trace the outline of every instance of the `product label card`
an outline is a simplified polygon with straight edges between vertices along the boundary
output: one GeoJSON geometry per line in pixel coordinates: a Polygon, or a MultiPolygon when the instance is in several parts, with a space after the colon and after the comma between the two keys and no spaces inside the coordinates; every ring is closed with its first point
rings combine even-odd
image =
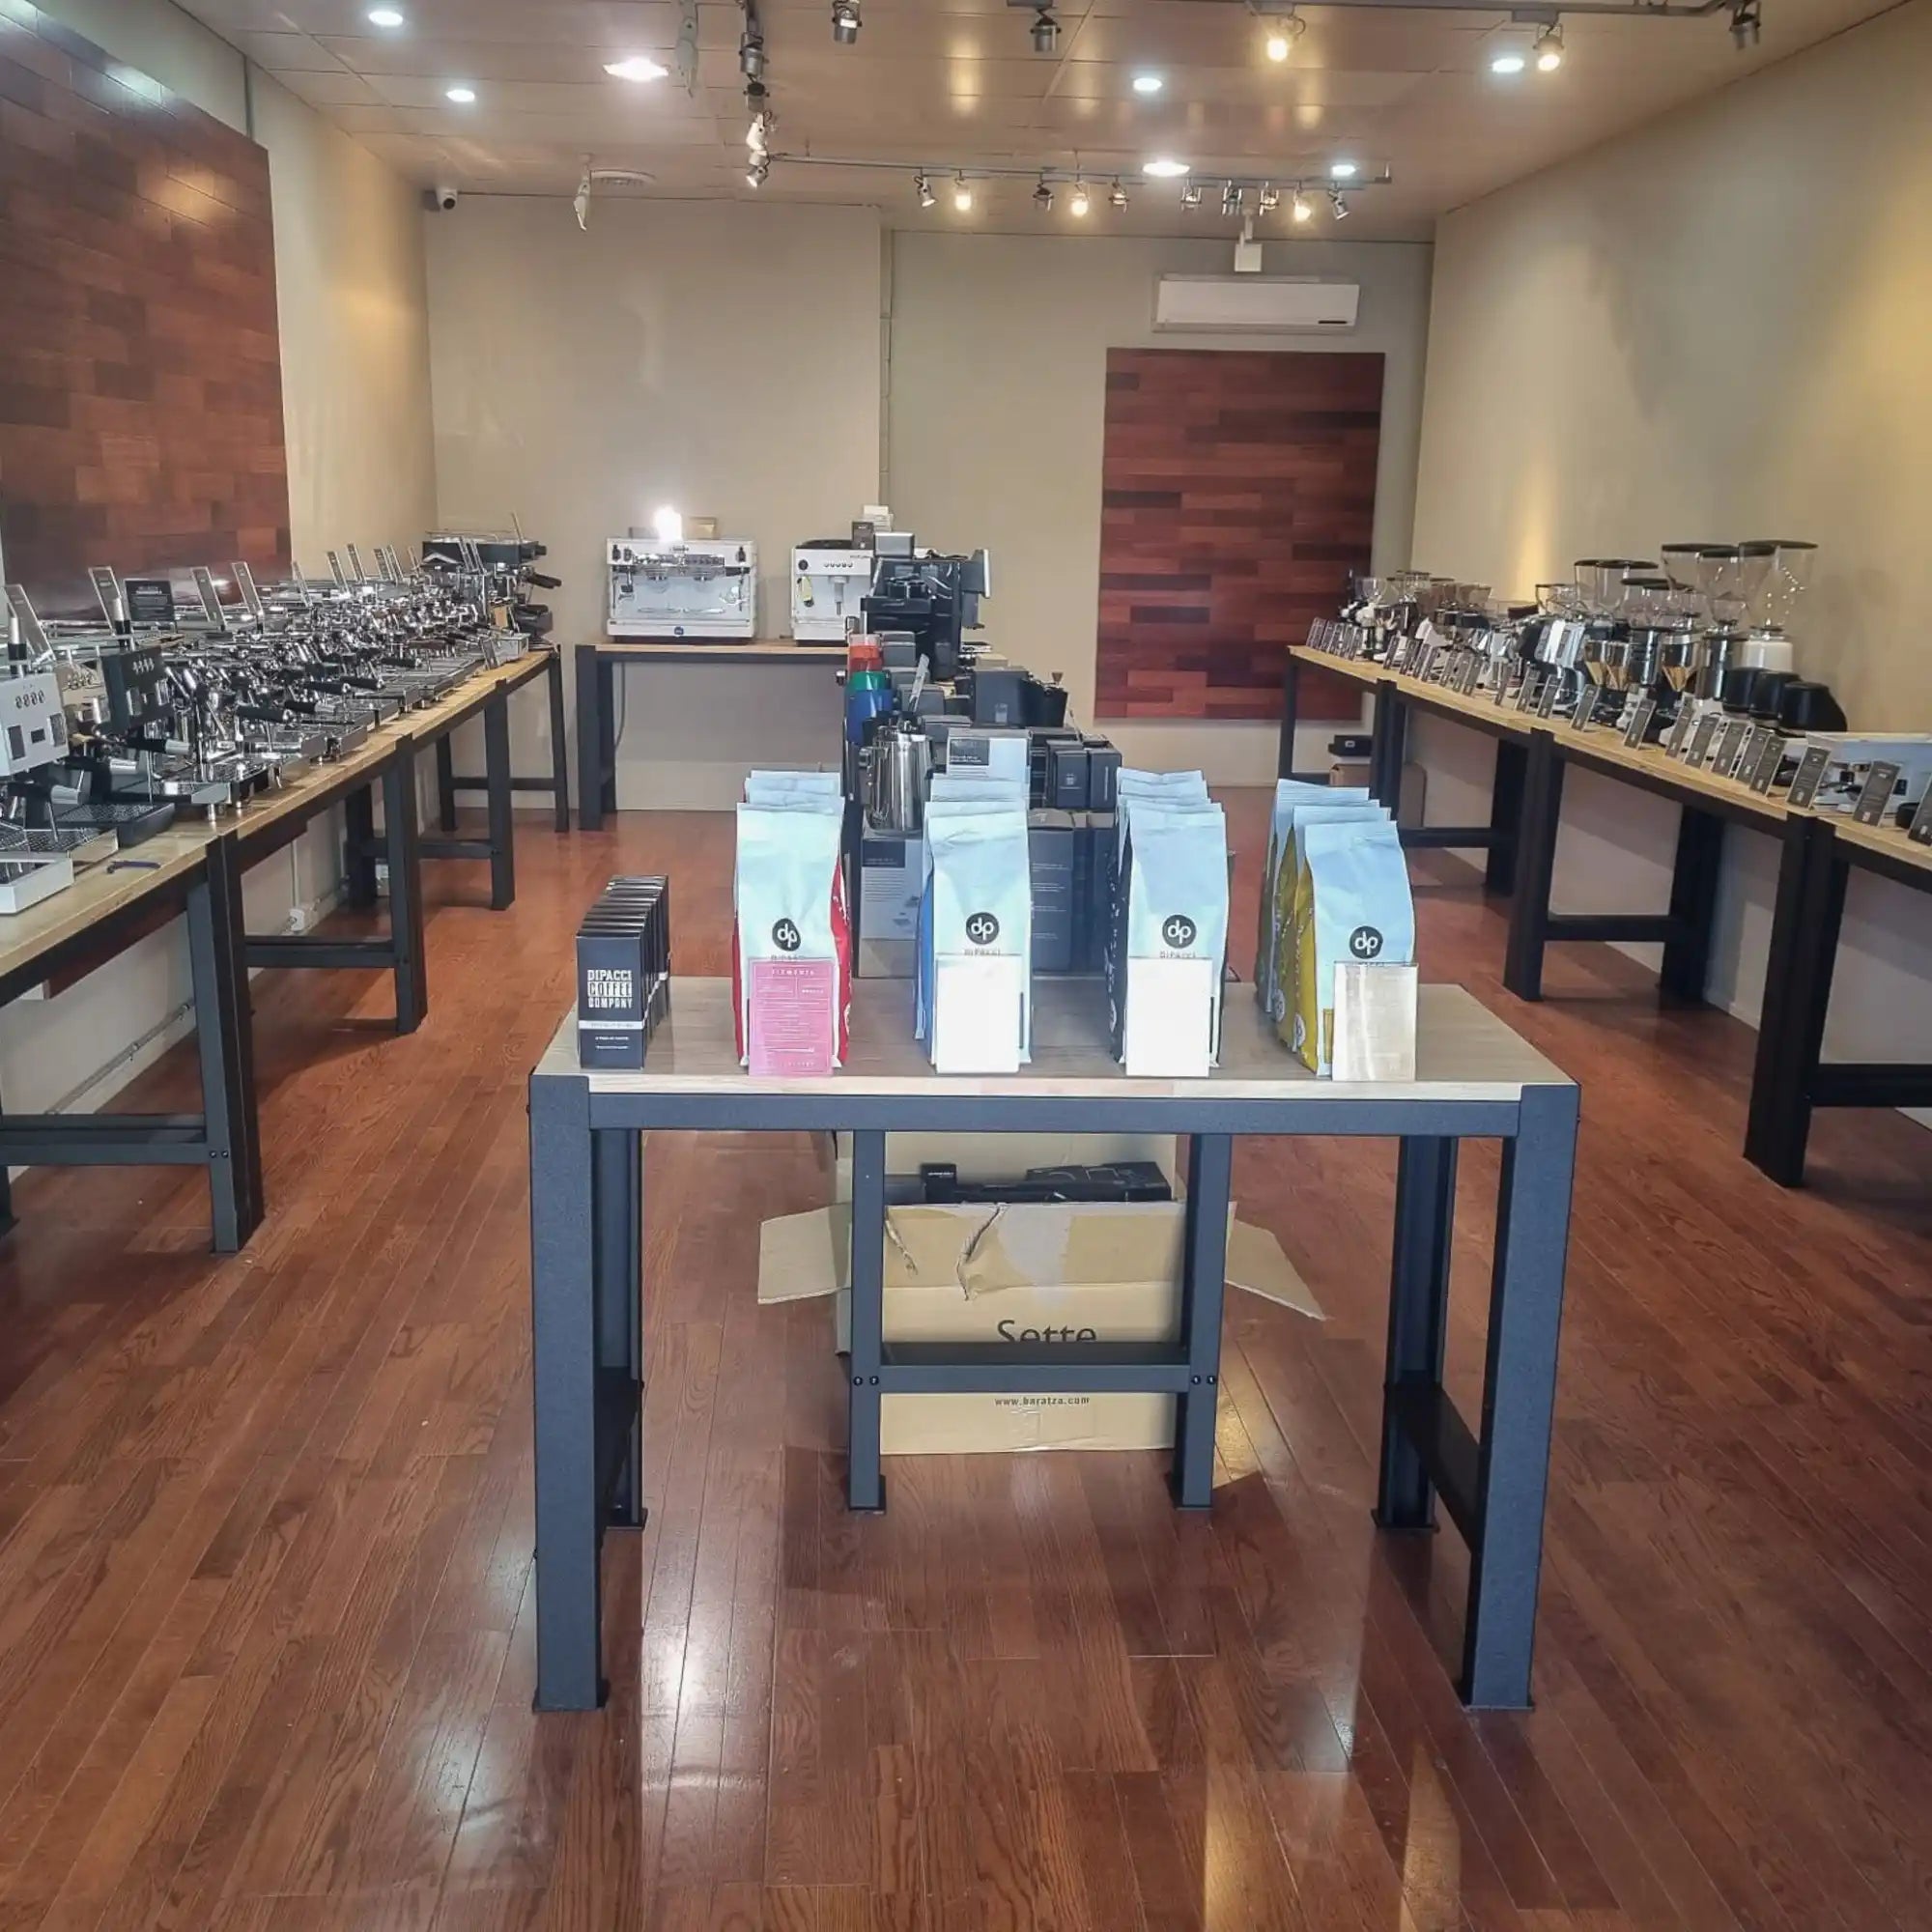
{"type": "Polygon", "coordinates": [[[1595,713],[1599,694],[1596,687],[1585,684],[1577,700],[1573,713],[1571,723],[1573,730],[1581,732],[1591,727],[1595,721],[1595,713]]]}
{"type": "Polygon", "coordinates": [[[1796,807],[1810,808],[1830,763],[1832,754],[1829,746],[1810,746],[1804,754],[1788,793],[1789,802],[1796,807]]]}
{"type": "Polygon", "coordinates": [[[1688,698],[1683,700],[1678,714],[1664,742],[1665,753],[1672,757],[1683,758],[1695,724],[1695,712],[1688,698]]]}
{"type": "Polygon", "coordinates": [[[1697,723],[1690,739],[1686,760],[1690,765],[1700,769],[1705,766],[1713,740],[1719,728],[1719,720],[1715,717],[1706,717],[1697,723]]]}
{"type": "Polygon", "coordinates": [[[126,579],[121,585],[125,614],[132,624],[163,626],[173,625],[177,617],[177,603],[170,579],[126,579]]]}
{"type": "Polygon", "coordinates": [[[943,954],[934,961],[932,1061],[935,1070],[944,1073],[1013,1073],[1022,1065],[1025,1022],[1026,962],[1015,955],[958,956],[943,954]]]}
{"type": "Polygon", "coordinates": [[[821,1076],[833,1072],[837,1026],[836,1008],[838,978],[836,963],[830,959],[798,960],[768,958],[749,962],[748,1069],[754,1078],[821,1076]]]}
{"type": "Polygon", "coordinates": [[[1215,963],[1207,959],[1144,957],[1129,961],[1122,1060],[1125,1072],[1134,1077],[1207,1078],[1214,1056],[1213,1025],[1216,986],[1215,963]]]}
{"type": "Polygon", "coordinates": [[[1640,701],[1634,711],[1624,730],[1624,743],[1633,749],[1639,748],[1644,744],[1657,709],[1656,700],[1647,698],[1640,701]]]}
{"type": "Polygon", "coordinates": [[[1768,794],[1782,765],[1784,753],[1783,740],[1776,732],[1768,731],[1763,734],[1765,742],[1758,746],[1749,767],[1749,781],[1754,792],[1768,794]]]}
{"type": "Polygon", "coordinates": [[[1928,784],[1927,790],[1921,799],[1909,827],[1909,837],[1913,841],[1932,847],[1932,784],[1928,784]]]}
{"type": "Polygon", "coordinates": [[[1554,668],[1546,672],[1537,698],[1536,711],[1539,718],[1547,720],[1553,718],[1561,690],[1561,681],[1554,668]]]}
{"type": "Polygon", "coordinates": [[[1899,768],[1895,763],[1875,760],[1869,767],[1868,774],[1854,807],[1853,816],[1856,821],[1866,826],[1878,826],[1886,819],[1899,777],[1899,768]]]}
{"type": "Polygon", "coordinates": [[[339,554],[333,550],[326,552],[326,559],[335,584],[341,587],[347,587],[348,582],[339,554]]]}

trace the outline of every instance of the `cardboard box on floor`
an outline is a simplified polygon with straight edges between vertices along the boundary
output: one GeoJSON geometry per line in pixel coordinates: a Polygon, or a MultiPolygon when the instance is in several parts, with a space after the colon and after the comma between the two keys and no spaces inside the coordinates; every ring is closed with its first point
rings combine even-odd
{"type": "MultiPolygon", "coordinates": [[[[1185,1207],[1177,1204],[1026,1204],[894,1207],[888,1210],[884,1330],[887,1341],[1006,1342],[1035,1350],[1067,1340],[1173,1341],[1178,1335],[1185,1207]]],[[[1173,1441],[1173,1397],[1159,1394],[1042,1395],[888,1394],[882,1403],[882,1444],[885,1454],[1158,1448],[1173,1441]]],[[[762,1304],[829,1296],[834,1302],[834,1347],[843,1352],[849,1342],[850,1208],[837,1206],[763,1223],[757,1297],[762,1304]]],[[[1228,1285],[1321,1320],[1321,1311],[1271,1235],[1230,1217],[1228,1285]]]]}

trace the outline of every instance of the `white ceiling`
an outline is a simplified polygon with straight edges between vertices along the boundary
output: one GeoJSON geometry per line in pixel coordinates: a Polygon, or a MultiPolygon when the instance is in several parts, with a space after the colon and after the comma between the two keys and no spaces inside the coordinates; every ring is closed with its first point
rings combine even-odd
{"type": "MultiPolygon", "coordinates": [[[[1567,61],[1559,72],[1497,80],[1487,62],[1509,13],[1305,8],[1307,29],[1286,65],[1265,60],[1259,22],[1235,0],[1064,0],[1057,55],[1031,52],[1028,13],[996,0],[863,0],[865,25],[855,47],[833,43],[829,0],[760,0],[778,151],[903,161],[905,173],[775,164],[763,196],[882,205],[894,224],[1065,233],[1074,226],[1065,193],[1053,213],[1034,210],[1027,182],[980,183],[971,214],[955,213],[949,194],[923,214],[912,194],[915,166],[1051,165],[1126,181],[1133,205],[1117,213],[1099,196],[1086,225],[1142,233],[1222,233],[1216,174],[1315,178],[1338,156],[1394,180],[1358,197],[1347,238],[1423,236],[1439,213],[1883,11],[1892,0],[1765,0],[1761,46],[1737,52],[1723,13],[1702,21],[1566,17],[1567,61]],[[1183,215],[1175,184],[1139,183],[1139,162],[1157,152],[1183,156],[1208,186],[1204,208],[1183,215]],[[1129,83],[1143,70],[1165,77],[1158,98],[1136,97],[1129,83]]],[[[598,165],[649,170],[659,195],[748,197],[738,5],[700,0],[696,89],[688,95],[674,77],[639,86],[607,77],[604,62],[641,52],[675,70],[680,10],[673,0],[395,0],[408,24],[386,33],[367,23],[368,0],[182,0],[190,11],[415,182],[482,192],[572,194],[586,154],[598,165]],[[443,90],[457,80],[475,87],[474,105],[449,103],[443,90]]]]}

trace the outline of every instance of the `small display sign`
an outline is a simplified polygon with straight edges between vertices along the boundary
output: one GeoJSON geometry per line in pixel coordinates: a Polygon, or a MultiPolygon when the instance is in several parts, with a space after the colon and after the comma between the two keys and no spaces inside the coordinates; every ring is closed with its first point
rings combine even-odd
{"type": "Polygon", "coordinates": [[[1705,764],[1710,751],[1712,740],[1716,736],[1719,721],[1715,717],[1706,717],[1697,723],[1691,736],[1686,761],[1693,767],[1702,768],[1705,764]]]}
{"type": "Polygon", "coordinates": [[[1483,668],[1483,660],[1480,654],[1472,651],[1467,657],[1462,668],[1456,689],[1464,697],[1474,696],[1483,668]]]}
{"type": "Polygon", "coordinates": [[[1546,674],[1538,696],[1536,710],[1539,718],[1548,720],[1553,717],[1562,685],[1556,670],[1552,669],[1546,674]]]}
{"type": "Polygon", "coordinates": [[[1551,673],[1542,667],[1532,667],[1525,670],[1518,692],[1516,705],[1519,712],[1528,712],[1536,702],[1543,685],[1550,679],[1551,673]]]}
{"type": "Polygon", "coordinates": [[[1657,709],[1656,700],[1644,697],[1634,708],[1625,726],[1623,735],[1625,744],[1633,749],[1639,748],[1645,743],[1657,709]]]}
{"type": "Polygon", "coordinates": [[[348,587],[348,581],[339,553],[334,550],[330,550],[326,553],[326,558],[334,583],[339,587],[348,587]]]}
{"type": "Polygon", "coordinates": [[[121,587],[123,605],[128,620],[133,625],[170,626],[177,620],[177,605],[171,581],[164,578],[123,579],[121,587]]]}
{"type": "Polygon", "coordinates": [[[1813,805],[1819,786],[1831,762],[1831,752],[1827,746],[1811,746],[1804,753],[1787,795],[1790,805],[1806,810],[1813,805]]]}
{"type": "Polygon", "coordinates": [[[1749,779],[1752,790],[1762,795],[1768,795],[1783,764],[1784,741],[1776,732],[1769,731],[1763,734],[1765,742],[1758,746],[1750,766],[1749,779]]]}
{"type": "Polygon", "coordinates": [[[1854,806],[1853,816],[1857,822],[1868,826],[1878,826],[1884,822],[1899,779],[1899,767],[1893,763],[1875,760],[1869,767],[1867,776],[1854,806]]]}
{"type": "Polygon", "coordinates": [[[1910,823],[1908,836],[1914,842],[1932,847],[1932,784],[1929,784],[1910,823]]]}

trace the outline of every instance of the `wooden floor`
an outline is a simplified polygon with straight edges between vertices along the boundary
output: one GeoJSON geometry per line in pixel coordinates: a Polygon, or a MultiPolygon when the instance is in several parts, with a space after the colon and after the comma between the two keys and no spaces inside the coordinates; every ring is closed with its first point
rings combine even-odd
{"type": "MultiPolygon", "coordinates": [[[[201,1187],[171,1171],[29,1176],[0,1252],[0,1928],[737,1928],[780,1932],[1458,1927],[1887,1932],[1932,1925],[1932,1137],[1889,1114],[1823,1120],[1809,1191],[1782,1194],[1739,1158],[1749,1034],[1715,1012],[1660,1017],[1642,976],[1600,948],[1563,949],[1541,1009],[1500,994],[1501,918],[1465,885],[1421,888],[1426,972],[1464,980],[1584,1084],[1584,1126],[1533,1716],[1467,1718],[1447,1680],[1465,1560],[1458,1539],[1378,1540],[1369,1522],[1392,1174],[1386,1144],[1239,1145],[1242,1210],[1275,1230],[1332,1315],[1324,1325],[1236,1299],[1211,1517],[1172,1514],[1153,1456],[895,1463],[890,1517],[855,1520],[839,1507],[839,1387],[822,1306],[754,1307],[757,1222],[822,1198],[808,1142],[659,1141],[648,1210],[650,1528],[611,1540],[607,1608],[613,1702],[596,1717],[533,1716],[524,1076],[569,996],[569,932],[592,887],[614,869],[670,868],[682,970],[724,969],[729,821],[625,815],[595,838],[522,831],[518,906],[484,912],[479,867],[431,867],[431,1018],[406,1041],[387,1036],[388,982],[360,975],[273,975],[257,981],[270,1219],[242,1257],[211,1261],[201,1187]]],[[[1495,1162],[1471,1157],[1463,1174],[1453,1379],[1472,1399],[1495,1162]]],[[[193,1094],[181,1056],[144,1083],[147,1100],[193,1094]]],[[[1235,821],[1251,856],[1260,802],[1243,795],[1235,821]]]]}

